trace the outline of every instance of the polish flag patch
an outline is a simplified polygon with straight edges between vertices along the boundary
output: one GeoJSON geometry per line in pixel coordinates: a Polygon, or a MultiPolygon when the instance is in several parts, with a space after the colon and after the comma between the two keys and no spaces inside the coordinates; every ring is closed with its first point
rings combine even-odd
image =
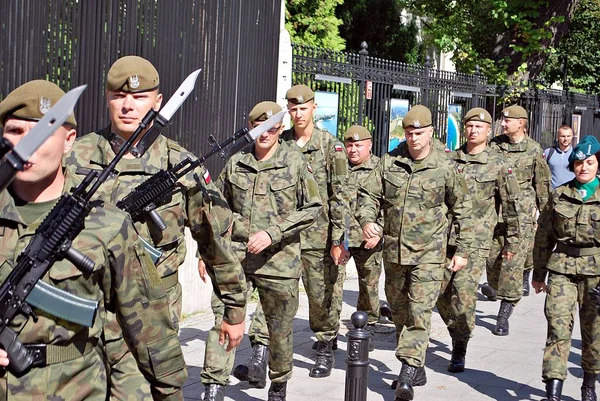
{"type": "Polygon", "coordinates": [[[308,163],[307,168],[310,173],[313,173],[313,170],[310,164],[309,165],[308,163]]]}
{"type": "Polygon", "coordinates": [[[513,172],[512,168],[508,168],[507,172],[509,173],[507,174],[512,174],[513,172]]]}
{"type": "Polygon", "coordinates": [[[337,143],[334,147],[336,152],[342,152],[343,150],[343,149],[342,145],[338,144],[337,143]]]}
{"type": "Polygon", "coordinates": [[[203,178],[206,184],[207,184],[211,183],[212,180],[210,174],[208,170],[207,169],[203,175],[203,178]]]}

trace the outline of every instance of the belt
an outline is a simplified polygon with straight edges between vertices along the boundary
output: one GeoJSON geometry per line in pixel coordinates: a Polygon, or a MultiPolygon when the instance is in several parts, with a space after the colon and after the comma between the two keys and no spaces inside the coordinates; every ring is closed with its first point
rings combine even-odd
{"type": "Polygon", "coordinates": [[[34,359],[31,367],[44,367],[48,365],[62,363],[82,357],[90,353],[94,349],[98,342],[96,338],[85,341],[75,342],[66,345],[54,344],[26,344],[24,345],[30,352],[34,359]]]}
{"type": "Polygon", "coordinates": [[[178,276],[177,272],[174,273],[168,276],[164,277],[161,278],[163,286],[164,289],[167,290],[173,287],[178,284],[178,276]]]}
{"type": "Polygon", "coordinates": [[[567,245],[560,242],[556,244],[555,252],[567,254],[565,255],[570,256],[577,257],[582,256],[589,256],[593,255],[600,254],[600,247],[579,247],[571,245],[567,245]]]}

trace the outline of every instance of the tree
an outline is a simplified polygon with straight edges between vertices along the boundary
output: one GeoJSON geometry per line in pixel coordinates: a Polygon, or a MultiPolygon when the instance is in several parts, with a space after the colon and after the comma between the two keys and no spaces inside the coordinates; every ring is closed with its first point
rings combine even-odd
{"type": "Polygon", "coordinates": [[[362,40],[367,42],[369,54],[377,57],[396,60],[409,63],[417,63],[423,60],[424,53],[421,43],[417,40],[418,30],[413,18],[408,21],[403,17],[404,5],[402,0],[346,0],[336,8],[336,15],[344,22],[340,29],[340,34],[346,41],[346,47],[348,51],[359,51],[362,40]]]}
{"type": "Polygon", "coordinates": [[[288,0],[286,3],[286,28],[290,34],[292,42],[326,48],[339,51],[345,49],[345,41],[339,36],[339,26],[343,23],[335,14],[335,9],[337,5],[342,4],[344,0],[288,0]]]}
{"type": "Polygon", "coordinates": [[[563,66],[566,57],[568,84],[569,88],[579,92],[599,93],[600,77],[600,44],[598,40],[598,32],[600,32],[600,0],[581,0],[571,22],[568,35],[561,41],[556,50],[550,57],[541,75],[548,84],[563,82],[563,66]]]}
{"type": "Polygon", "coordinates": [[[525,81],[538,76],[546,60],[568,30],[568,25],[580,0],[483,0],[477,1],[455,0],[449,1],[427,0],[405,0],[405,5],[413,14],[421,16],[424,22],[424,29],[430,42],[436,45],[440,50],[454,52],[453,61],[460,72],[473,72],[476,64],[482,66],[482,72],[487,75],[491,82],[502,83],[508,81],[525,81]]]}

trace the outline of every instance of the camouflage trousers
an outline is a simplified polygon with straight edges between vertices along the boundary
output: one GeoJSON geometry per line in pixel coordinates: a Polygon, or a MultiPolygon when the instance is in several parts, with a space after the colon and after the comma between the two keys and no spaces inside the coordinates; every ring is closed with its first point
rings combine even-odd
{"type": "Polygon", "coordinates": [[[440,295],[436,304],[439,313],[446,324],[451,337],[456,340],[461,340],[468,341],[475,327],[475,316],[477,297],[477,289],[485,264],[486,258],[489,252],[488,250],[478,250],[471,253],[468,258],[467,266],[456,273],[444,269],[444,277],[442,282],[440,295]]]}
{"type": "Polygon", "coordinates": [[[47,400],[62,400],[77,401],[81,400],[92,401],[107,401],[107,383],[106,368],[99,350],[94,350],[85,356],[61,363],[51,364],[41,368],[33,368],[23,376],[18,378],[2,369],[0,376],[0,400],[28,401],[47,400]]]}
{"type": "Polygon", "coordinates": [[[398,359],[416,367],[423,367],[425,363],[426,351],[428,346],[432,312],[438,299],[445,268],[443,264],[404,265],[389,263],[384,263],[385,275],[385,290],[387,299],[391,307],[398,340],[395,354],[398,359]]]}
{"type": "MultiPolygon", "coordinates": [[[[247,294],[247,300],[255,287],[258,290],[262,312],[266,322],[269,339],[269,377],[272,382],[279,383],[288,381],[292,377],[293,359],[293,320],[297,312],[299,304],[298,297],[299,279],[266,277],[247,274],[248,285],[247,294]]],[[[209,332],[206,344],[204,366],[200,374],[203,385],[214,384],[227,385],[229,381],[229,375],[233,368],[235,357],[235,349],[227,353],[224,347],[219,344],[219,333],[224,311],[224,304],[213,294],[211,302],[215,319],[215,324],[209,332]]]]}
{"type": "MultiPolygon", "coordinates": [[[[488,284],[492,286],[497,292],[498,299],[508,301],[515,306],[522,297],[523,291],[523,274],[526,262],[529,259],[533,249],[535,232],[530,229],[521,238],[520,249],[511,260],[507,260],[502,257],[502,251],[505,244],[505,240],[503,226],[499,225],[496,229],[493,237],[490,252],[486,264],[486,271],[488,284]]],[[[532,227],[531,224],[526,226],[532,227]]]]}
{"type": "MultiPolygon", "coordinates": [[[[105,356],[109,369],[109,375],[110,401],[133,401],[152,398],[149,384],[138,368],[136,360],[122,337],[117,338],[113,335],[107,335],[104,347],[105,356]]],[[[182,291],[181,285],[178,283],[166,290],[170,305],[173,321],[177,328],[179,319],[181,313],[182,291]]],[[[107,312],[107,320],[111,320],[109,324],[112,331],[116,330],[113,326],[118,326],[115,315],[107,312]]]]}
{"type": "Polygon", "coordinates": [[[567,373],[567,364],[571,348],[571,338],[574,322],[574,315],[578,309],[581,329],[582,347],[581,365],[584,371],[600,375],[600,319],[597,308],[589,296],[589,291],[600,282],[600,276],[576,276],[550,272],[548,282],[545,309],[545,313],[548,324],[548,330],[542,368],[542,376],[544,381],[551,379],[565,380],[567,373]]]}
{"type": "Polygon", "coordinates": [[[382,249],[381,241],[378,246],[373,249],[366,249],[363,247],[350,247],[349,251],[355,262],[359,280],[359,292],[357,306],[357,310],[366,312],[368,316],[368,323],[376,323],[379,319],[379,281],[381,273],[382,249]]]}

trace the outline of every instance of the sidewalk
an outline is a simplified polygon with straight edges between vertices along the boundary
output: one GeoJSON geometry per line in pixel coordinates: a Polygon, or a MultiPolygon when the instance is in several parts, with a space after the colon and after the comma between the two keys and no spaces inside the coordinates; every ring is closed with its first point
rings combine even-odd
{"type": "MultiPolygon", "coordinates": [[[[466,362],[467,371],[457,374],[451,374],[445,370],[449,359],[451,341],[445,326],[437,312],[433,313],[431,338],[426,363],[428,382],[425,387],[415,387],[415,400],[439,401],[522,400],[542,400],[545,394],[544,385],[541,380],[541,365],[546,333],[546,322],[543,311],[545,296],[532,294],[521,301],[510,319],[510,336],[498,337],[492,334],[499,303],[487,301],[481,294],[477,307],[477,327],[469,345],[466,362]]],[[[323,379],[309,378],[308,373],[313,364],[315,351],[311,349],[314,339],[308,324],[308,306],[306,297],[301,291],[299,311],[294,323],[294,372],[287,389],[287,401],[305,401],[344,400],[345,378],[346,334],[351,325],[350,316],[354,312],[358,293],[358,282],[355,270],[349,267],[344,289],[344,301],[338,351],[335,351],[336,364],[331,376],[323,379]]],[[[394,392],[389,386],[398,374],[402,364],[394,356],[395,333],[393,325],[377,325],[374,339],[376,350],[370,353],[371,367],[368,380],[368,401],[394,401],[394,392]]],[[[184,389],[185,401],[201,400],[204,387],[200,382],[199,375],[204,359],[204,342],[213,323],[212,313],[208,312],[190,317],[181,322],[180,337],[188,368],[189,378],[184,389]]],[[[574,329],[573,349],[569,359],[569,375],[563,387],[563,401],[579,400],[582,370],[579,366],[581,354],[581,340],[578,321],[574,329]]],[[[225,400],[246,401],[266,400],[269,383],[265,389],[250,388],[231,376],[225,400]]],[[[245,363],[252,352],[247,336],[238,348],[236,363],[245,363]]],[[[380,298],[384,298],[383,286],[381,285],[380,298]]],[[[250,310],[254,311],[255,305],[250,305],[250,310]]]]}

